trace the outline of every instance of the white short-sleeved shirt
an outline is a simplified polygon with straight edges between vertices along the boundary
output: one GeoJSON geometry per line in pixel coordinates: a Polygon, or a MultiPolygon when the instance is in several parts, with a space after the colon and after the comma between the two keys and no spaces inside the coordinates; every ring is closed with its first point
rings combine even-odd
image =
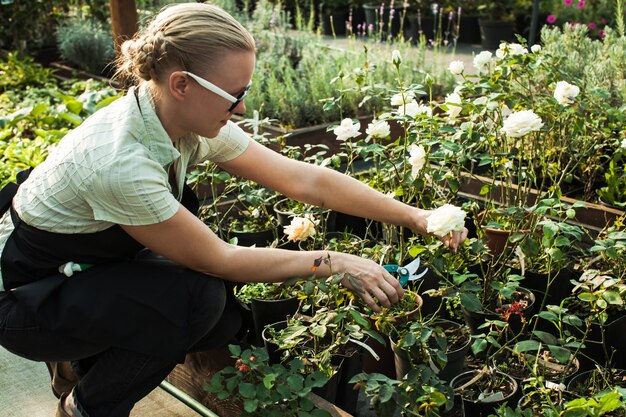
{"type": "MultiPolygon", "coordinates": [[[[97,112],[64,137],[50,153],[47,159],[35,169],[20,187],[12,205],[24,222],[45,231],[70,234],[99,232],[115,224],[130,225],[146,225],[165,221],[177,212],[181,195],[174,196],[168,180],[168,168],[174,165],[180,195],[188,166],[207,160],[222,162],[230,160],[242,154],[249,144],[249,136],[240,128],[231,122],[224,126],[216,138],[206,138],[190,134],[173,143],[157,117],[153,101],[146,85],[136,88],[131,88],[125,96],[97,112]]],[[[0,220],[0,254],[13,228],[10,216],[7,212],[0,220]]],[[[0,292],[3,289],[0,270],[0,292]]]]}

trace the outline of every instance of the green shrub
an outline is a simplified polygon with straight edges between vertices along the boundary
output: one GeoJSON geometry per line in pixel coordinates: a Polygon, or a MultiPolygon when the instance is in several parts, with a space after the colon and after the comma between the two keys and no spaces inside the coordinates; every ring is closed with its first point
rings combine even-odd
{"type": "Polygon", "coordinates": [[[92,20],[78,17],[72,17],[61,24],[57,31],[57,40],[60,53],[63,58],[72,63],[77,65],[82,69],[95,73],[101,73],[114,56],[114,47],[112,35],[109,30],[105,30],[100,24],[92,20]]]}
{"type": "Polygon", "coordinates": [[[556,28],[544,28],[541,33],[543,48],[550,60],[549,64],[560,70],[570,80],[580,80],[580,87],[588,91],[599,89],[606,91],[611,96],[611,104],[618,106],[626,102],[626,38],[610,28],[606,29],[604,40],[593,40],[588,35],[588,28],[581,26],[571,27],[565,24],[562,29],[556,28]]]}

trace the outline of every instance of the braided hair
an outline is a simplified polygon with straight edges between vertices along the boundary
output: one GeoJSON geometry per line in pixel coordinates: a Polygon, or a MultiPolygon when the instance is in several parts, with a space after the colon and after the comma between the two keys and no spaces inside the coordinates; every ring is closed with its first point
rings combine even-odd
{"type": "Polygon", "coordinates": [[[171,70],[175,68],[192,71],[211,71],[212,67],[228,52],[245,51],[255,51],[255,44],[252,35],[229,14],[217,6],[203,3],[180,3],[164,7],[149,24],[132,38],[123,43],[117,61],[117,77],[126,80],[130,79],[135,83],[153,80],[158,82],[171,70]]]}

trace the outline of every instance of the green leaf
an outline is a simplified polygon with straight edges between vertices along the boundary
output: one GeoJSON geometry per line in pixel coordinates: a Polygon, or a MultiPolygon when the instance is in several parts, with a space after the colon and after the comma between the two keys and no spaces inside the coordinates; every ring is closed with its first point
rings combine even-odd
{"type": "Polygon", "coordinates": [[[245,399],[244,402],[244,410],[249,413],[252,413],[256,411],[258,406],[258,400],[254,399],[245,399]]]}
{"type": "Polygon", "coordinates": [[[553,335],[547,332],[536,330],[535,330],[531,333],[538,338],[543,342],[548,345],[552,344],[553,345],[557,343],[557,338],[553,335]]]}
{"type": "Polygon", "coordinates": [[[327,329],[325,325],[317,324],[319,325],[311,326],[310,330],[312,335],[322,338],[326,335],[327,329]]]}
{"type": "Polygon", "coordinates": [[[270,389],[272,388],[276,379],[276,374],[267,374],[263,379],[262,381],[265,388],[269,390],[270,389]]]}
{"type": "Polygon", "coordinates": [[[473,312],[478,311],[482,308],[482,304],[478,298],[475,294],[467,293],[461,293],[460,298],[461,304],[468,310],[473,312]]]}
{"type": "Polygon", "coordinates": [[[549,321],[554,322],[555,322],[558,320],[558,316],[554,313],[547,311],[542,311],[537,315],[542,318],[549,321]]]}
{"type": "Polygon", "coordinates": [[[569,350],[559,346],[549,345],[548,344],[548,348],[554,357],[561,363],[566,363],[569,359],[571,355],[571,353],[569,350]]]}
{"type": "Polygon", "coordinates": [[[623,305],[623,301],[619,293],[615,291],[605,291],[602,296],[609,304],[616,305],[623,305]]]}
{"type": "Polygon", "coordinates": [[[481,188],[479,194],[480,195],[484,195],[488,194],[491,188],[490,184],[484,184],[481,188]]]}
{"type": "Polygon", "coordinates": [[[367,328],[369,328],[369,322],[365,319],[361,313],[355,310],[351,309],[350,308],[349,312],[355,322],[362,327],[367,328]]]}
{"type": "Polygon", "coordinates": [[[239,393],[245,398],[254,398],[256,395],[256,387],[255,385],[250,383],[243,382],[239,384],[239,393]]]}
{"type": "Polygon", "coordinates": [[[471,345],[471,349],[474,354],[477,354],[483,351],[487,348],[488,343],[486,339],[478,339],[471,345]]]}
{"type": "Polygon", "coordinates": [[[514,349],[515,352],[522,353],[520,352],[534,351],[538,350],[541,345],[538,341],[534,340],[525,340],[519,342],[515,344],[514,349]]]}
{"type": "Polygon", "coordinates": [[[383,403],[389,401],[393,395],[395,391],[393,388],[387,385],[383,385],[380,389],[378,393],[379,399],[379,401],[383,403]]]}

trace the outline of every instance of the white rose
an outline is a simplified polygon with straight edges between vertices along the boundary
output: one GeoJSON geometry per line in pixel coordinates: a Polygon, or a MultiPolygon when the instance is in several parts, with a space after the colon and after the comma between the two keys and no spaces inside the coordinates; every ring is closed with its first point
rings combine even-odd
{"type": "Polygon", "coordinates": [[[409,159],[409,163],[412,168],[411,174],[413,178],[417,178],[422,168],[424,167],[426,159],[426,153],[424,148],[422,145],[418,145],[412,144],[409,151],[410,154],[409,159]]]}
{"type": "Polygon", "coordinates": [[[622,140],[621,143],[620,147],[626,149],[626,138],[622,140]]]}
{"type": "Polygon", "coordinates": [[[501,59],[505,57],[507,52],[507,45],[505,42],[501,42],[503,43],[500,43],[499,47],[496,51],[495,54],[498,59],[501,59]]]}
{"type": "Polygon", "coordinates": [[[310,215],[303,217],[294,217],[289,225],[284,227],[284,234],[288,235],[288,240],[293,241],[303,241],[309,237],[316,236],[315,227],[316,223],[310,215]]]}
{"type": "Polygon", "coordinates": [[[474,67],[479,71],[481,71],[491,62],[493,54],[489,51],[483,51],[474,57],[473,62],[474,67]]]}
{"type": "Polygon", "coordinates": [[[252,210],[251,215],[254,218],[260,218],[261,214],[260,210],[257,208],[256,208],[252,210]]]}
{"type": "Polygon", "coordinates": [[[462,109],[461,104],[462,104],[462,100],[459,94],[455,93],[451,93],[446,96],[445,102],[448,107],[447,114],[448,112],[450,119],[454,119],[460,114],[462,109]]]}
{"type": "Polygon", "coordinates": [[[524,55],[528,54],[528,49],[522,46],[521,44],[517,43],[512,43],[508,45],[509,49],[509,53],[512,55],[524,55]]]}
{"type": "Polygon", "coordinates": [[[337,137],[337,140],[342,141],[355,137],[360,135],[359,128],[360,130],[360,122],[354,123],[351,118],[346,118],[342,120],[341,124],[334,129],[333,132],[337,137]]]}
{"type": "Polygon", "coordinates": [[[463,61],[457,60],[450,62],[448,70],[455,75],[460,75],[463,73],[464,69],[464,65],[463,61]]]}
{"type": "Polygon", "coordinates": [[[368,138],[385,138],[389,136],[391,132],[390,130],[390,126],[387,121],[373,120],[368,126],[366,130],[366,134],[368,135],[368,138]]]}
{"type": "Polygon", "coordinates": [[[570,84],[565,81],[558,81],[554,91],[553,97],[557,100],[559,104],[564,105],[568,105],[573,104],[575,98],[580,92],[580,87],[570,84]]]}
{"type": "Polygon", "coordinates": [[[532,110],[524,110],[512,113],[504,120],[501,131],[509,137],[521,137],[533,131],[539,131],[543,125],[541,118],[536,115],[532,110]]]}
{"type": "Polygon", "coordinates": [[[444,204],[444,205],[434,210],[431,215],[427,219],[427,231],[432,234],[441,237],[446,235],[453,231],[461,231],[465,224],[465,219],[466,213],[460,208],[450,204],[444,204]]]}
{"type": "Polygon", "coordinates": [[[406,104],[404,103],[408,103],[414,99],[414,94],[411,92],[405,92],[401,93],[398,93],[393,96],[392,97],[390,101],[391,105],[394,106],[400,106],[406,104]]]}
{"type": "Polygon", "coordinates": [[[400,106],[398,109],[398,115],[407,115],[411,117],[415,117],[421,114],[425,114],[430,117],[432,115],[432,111],[429,106],[418,103],[414,100],[404,105],[400,106]]]}
{"type": "Polygon", "coordinates": [[[536,44],[531,47],[531,52],[535,53],[536,54],[540,52],[541,50],[541,45],[537,44],[536,44]]]}

